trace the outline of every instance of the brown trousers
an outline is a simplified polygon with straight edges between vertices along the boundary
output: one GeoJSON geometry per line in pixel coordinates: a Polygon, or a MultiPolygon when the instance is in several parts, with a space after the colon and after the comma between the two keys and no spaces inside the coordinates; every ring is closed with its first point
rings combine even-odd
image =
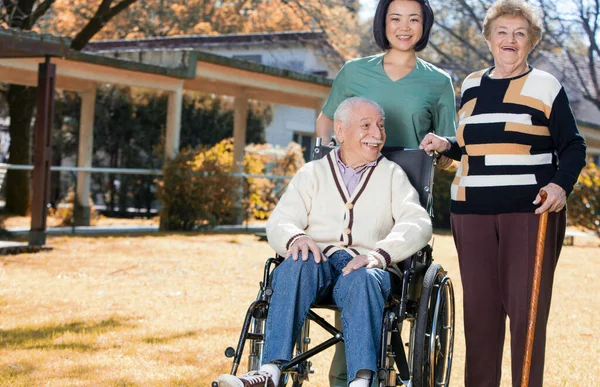
{"type": "MultiPolygon", "coordinates": [[[[507,315],[510,319],[512,386],[519,387],[520,383],[526,338],[527,325],[539,216],[531,213],[512,213],[495,215],[470,215],[452,214],[451,220],[454,238],[458,253],[463,292],[465,337],[466,343],[465,387],[496,387],[500,385],[502,357],[505,332],[505,322],[507,315]]],[[[566,226],[566,215],[564,211],[549,214],[545,245],[529,385],[531,387],[541,387],[543,383],[546,329],[550,308],[554,273],[562,245],[566,226]]]]}

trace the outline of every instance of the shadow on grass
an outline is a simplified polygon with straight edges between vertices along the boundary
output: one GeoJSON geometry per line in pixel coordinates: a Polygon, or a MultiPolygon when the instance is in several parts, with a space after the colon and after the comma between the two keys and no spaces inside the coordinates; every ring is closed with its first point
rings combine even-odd
{"type": "Polygon", "coordinates": [[[172,335],[168,336],[158,337],[147,337],[141,340],[145,343],[150,344],[165,344],[178,339],[194,337],[200,333],[196,331],[188,331],[186,332],[172,335]]]}
{"type": "Polygon", "coordinates": [[[27,385],[30,380],[30,376],[36,369],[31,363],[23,361],[15,364],[3,364],[0,368],[0,385],[4,386],[27,385]]]}
{"type": "Polygon", "coordinates": [[[116,379],[107,381],[105,385],[107,386],[114,387],[136,387],[140,386],[140,385],[132,381],[122,378],[120,379],[116,379]]]}
{"type": "Polygon", "coordinates": [[[123,320],[112,317],[111,318],[96,322],[89,322],[77,321],[66,324],[18,328],[7,330],[0,330],[0,348],[45,349],[66,349],[86,351],[94,349],[89,345],[75,342],[69,343],[52,343],[53,340],[67,333],[76,334],[97,334],[124,327],[123,320]]]}

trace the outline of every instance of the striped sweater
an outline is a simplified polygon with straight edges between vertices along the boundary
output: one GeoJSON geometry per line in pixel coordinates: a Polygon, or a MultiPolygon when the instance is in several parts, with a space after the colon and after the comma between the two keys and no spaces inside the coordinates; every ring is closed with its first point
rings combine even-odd
{"type": "Polygon", "coordinates": [[[451,187],[451,212],[462,214],[490,214],[524,212],[534,212],[536,207],[532,203],[541,188],[552,182],[561,186],[569,195],[585,162],[586,145],[578,130],[565,90],[553,76],[541,70],[530,68],[529,72],[513,78],[495,79],[488,76],[491,69],[479,71],[468,76],[463,83],[461,105],[458,115],[457,137],[451,140],[452,148],[445,154],[461,162],[451,187]]]}
{"type": "Polygon", "coordinates": [[[326,157],[306,164],[298,171],[289,184],[287,189],[268,220],[266,228],[269,243],[279,255],[286,256],[288,248],[299,236],[307,235],[315,241],[327,257],[340,249],[348,251],[352,256],[371,253],[385,266],[398,262],[410,256],[426,245],[432,234],[431,221],[425,209],[420,205],[417,193],[410,183],[404,171],[396,164],[380,156],[376,165],[366,170],[352,195],[349,195],[341,176],[334,152],[330,152],[326,157]]]}

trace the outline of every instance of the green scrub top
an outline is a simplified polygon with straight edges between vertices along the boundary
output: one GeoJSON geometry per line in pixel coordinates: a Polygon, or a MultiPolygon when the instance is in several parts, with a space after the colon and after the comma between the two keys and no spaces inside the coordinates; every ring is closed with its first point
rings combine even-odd
{"type": "Polygon", "coordinates": [[[455,136],[456,114],[455,97],[451,79],[448,74],[418,57],[416,65],[405,77],[393,82],[383,70],[383,53],[372,56],[348,61],[337,74],[326,102],[322,110],[327,117],[333,119],[334,113],[341,102],[349,97],[360,96],[377,102],[385,111],[386,146],[416,148],[427,133],[432,132],[442,136],[455,136]]]}

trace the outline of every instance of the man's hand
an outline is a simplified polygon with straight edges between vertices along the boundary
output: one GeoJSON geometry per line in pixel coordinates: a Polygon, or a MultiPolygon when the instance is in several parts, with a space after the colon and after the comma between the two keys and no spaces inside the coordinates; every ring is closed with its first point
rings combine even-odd
{"type": "MultiPolygon", "coordinates": [[[[547,194],[547,199],[540,207],[535,210],[535,214],[541,214],[546,211],[554,212],[558,212],[562,210],[565,206],[566,202],[566,193],[563,188],[558,185],[554,183],[550,183],[542,188],[547,194]]],[[[538,192],[538,194],[532,204],[537,205],[541,203],[541,197],[538,192]]]]}
{"type": "Polygon", "coordinates": [[[288,256],[291,254],[293,260],[296,261],[298,260],[298,253],[301,252],[302,258],[303,261],[307,261],[309,256],[309,249],[313,254],[314,259],[316,263],[324,262],[328,260],[322,253],[320,249],[316,243],[313,239],[307,236],[303,236],[296,239],[288,251],[288,256]]]}
{"type": "Polygon", "coordinates": [[[363,267],[370,268],[382,268],[381,262],[375,258],[365,254],[361,255],[357,255],[343,268],[342,272],[344,276],[350,274],[352,271],[357,270],[363,267]]]}

